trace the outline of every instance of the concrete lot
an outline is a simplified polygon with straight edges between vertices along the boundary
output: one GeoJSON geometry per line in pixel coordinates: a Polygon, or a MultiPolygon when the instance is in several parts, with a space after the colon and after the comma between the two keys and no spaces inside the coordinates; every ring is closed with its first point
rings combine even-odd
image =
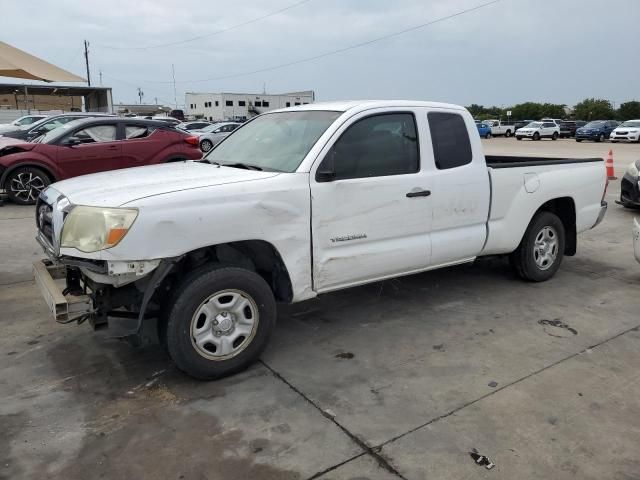
{"type": "MultiPolygon", "coordinates": [[[[640,265],[633,260],[631,237],[632,212],[614,204],[619,192],[619,182],[613,182],[606,197],[611,207],[601,226],[580,236],[577,256],[566,258],[556,278],[542,284],[527,284],[515,278],[504,260],[484,259],[470,265],[431,272],[327,295],[306,303],[281,308],[276,333],[262,361],[244,373],[216,382],[196,382],[176,371],[158,346],[136,350],[114,337],[114,331],[93,333],[89,326],[54,324],[31,279],[30,263],[42,255],[33,238],[33,209],[8,205],[0,210],[0,478],[271,479],[461,479],[472,478],[519,479],[640,479],[640,296],[640,265]],[[474,447],[497,463],[492,471],[475,465],[468,453],[474,447]]],[[[640,145],[578,143],[568,140],[531,142],[500,138],[483,141],[487,153],[582,157],[603,156],[613,147],[619,178],[630,161],[640,158],[640,145]]]]}

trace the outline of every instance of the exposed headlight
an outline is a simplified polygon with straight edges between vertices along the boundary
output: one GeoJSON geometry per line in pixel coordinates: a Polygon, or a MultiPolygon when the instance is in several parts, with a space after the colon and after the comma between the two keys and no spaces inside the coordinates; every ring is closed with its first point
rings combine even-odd
{"type": "Polygon", "coordinates": [[[632,162],[629,166],[626,173],[630,176],[634,178],[638,177],[639,173],[639,169],[637,164],[640,163],[640,161],[635,161],[637,162],[632,162]]]}
{"type": "Polygon", "coordinates": [[[110,248],[118,244],[126,234],[138,215],[138,209],[92,207],[84,206],[76,206],[69,213],[65,221],[61,237],[61,247],[75,248],[86,253],[94,252],[110,248]]]}

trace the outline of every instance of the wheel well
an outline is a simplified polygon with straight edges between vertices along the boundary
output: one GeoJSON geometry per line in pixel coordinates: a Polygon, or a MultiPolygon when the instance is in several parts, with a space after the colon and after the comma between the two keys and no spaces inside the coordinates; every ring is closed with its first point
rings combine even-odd
{"type": "Polygon", "coordinates": [[[563,224],[566,236],[565,243],[565,255],[570,256],[575,255],[577,248],[576,216],[576,212],[574,200],[569,197],[563,197],[551,200],[542,205],[536,212],[547,211],[553,213],[559,217],[563,224]]]}
{"type": "Polygon", "coordinates": [[[280,255],[274,246],[266,241],[258,240],[248,240],[215,245],[199,249],[186,254],[174,270],[175,274],[168,277],[166,281],[171,282],[179,281],[185,274],[208,263],[217,263],[227,266],[235,266],[248,269],[257,273],[266,281],[271,288],[277,301],[290,302],[293,297],[292,283],[287,269],[280,255]]]}
{"type": "Polygon", "coordinates": [[[48,167],[42,165],[38,163],[20,163],[16,165],[10,167],[5,170],[2,174],[0,180],[0,184],[3,189],[7,178],[12,172],[19,168],[25,167],[37,169],[41,170],[49,179],[51,183],[55,182],[56,180],[55,176],[48,167]]]}

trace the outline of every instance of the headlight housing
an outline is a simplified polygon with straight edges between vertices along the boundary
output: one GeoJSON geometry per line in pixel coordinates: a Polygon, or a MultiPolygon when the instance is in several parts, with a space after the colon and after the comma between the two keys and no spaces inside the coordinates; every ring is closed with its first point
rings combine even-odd
{"type": "Polygon", "coordinates": [[[633,162],[629,165],[629,166],[626,173],[630,176],[636,179],[639,175],[639,168],[640,160],[637,161],[633,162]]]}
{"type": "Polygon", "coordinates": [[[64,223],[61,238],[61,247],[75,248],[86,253],[90,253],[110,248],[118,244],[125,236],[138,215],[138,209],[76,206],[69,213],[64,223]]]}

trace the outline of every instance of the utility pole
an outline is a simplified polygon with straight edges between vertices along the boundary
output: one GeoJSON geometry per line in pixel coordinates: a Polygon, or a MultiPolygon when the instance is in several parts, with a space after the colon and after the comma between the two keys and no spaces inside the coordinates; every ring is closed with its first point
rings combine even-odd
{"type": "Polygon", "coordinates": [[[138,92],[139,100],[140,104],[142,104],[142,101],[144,94],[140,86],[137,88],[138,92]]]}
{"type": "Polygon", "coordinates": [[[88,86],[91,86],[90,72],[89,63],[89,48],[88,50],[89,44],[90,43],[85,40],[84,41],[84,52],[86,67],[87,76],[87,80],[88,86]]]}
{"type": "Polygon", "coordinates": [[[175,107],[177,110],[177,93],[176,89],[175,72],[174,64],[172,64],[172,74],[173,80],[174,98],[175,107]]]}
{"type": "Polygon", "coordinates": [[[103,71],[99,70],[99,74],[100,84],[101,88],[103,86],[102,77],[102,72],[103,71]]]}

